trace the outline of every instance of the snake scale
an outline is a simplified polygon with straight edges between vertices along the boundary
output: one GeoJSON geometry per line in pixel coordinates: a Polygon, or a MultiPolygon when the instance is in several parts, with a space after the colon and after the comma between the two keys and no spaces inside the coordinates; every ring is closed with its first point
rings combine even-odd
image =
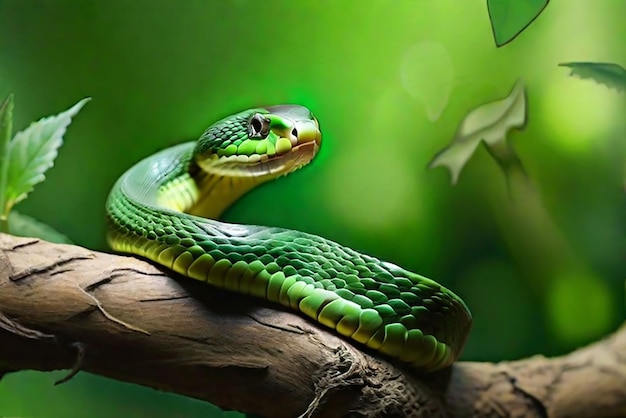
{"type": "Polygon", "coordinates": [[[111,191],[106,204],[108,231],[107,240],[113,250],[147,258],[185,276],[222,288],[262,298],[294,309],[348,338],[424,372],[434,371],[448,366],[460,355],[470,330],[472,319],[468,308],[458,296],[436,282],[392,264],[315,235],[281,228],[226,223],[216,220],[224,210],[245,193],[263,183],[289,173],[309,163],[321,147],[321,134],[318,121],[307,108],[295,104],[245,110],[220,120],[209,127],[196,142],[183,143],[161,151],[137,163],[118,179],[111,191]]]}

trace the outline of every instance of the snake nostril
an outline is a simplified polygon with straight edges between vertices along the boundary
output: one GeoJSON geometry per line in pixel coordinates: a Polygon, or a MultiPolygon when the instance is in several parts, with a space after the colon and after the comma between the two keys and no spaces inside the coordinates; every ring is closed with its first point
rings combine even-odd
{"type": "Polygon", "coordinates": [[[295,137],[297,138],[298,137],[298,133],[296,128],[293,128],[291,134],[295,137]]]}

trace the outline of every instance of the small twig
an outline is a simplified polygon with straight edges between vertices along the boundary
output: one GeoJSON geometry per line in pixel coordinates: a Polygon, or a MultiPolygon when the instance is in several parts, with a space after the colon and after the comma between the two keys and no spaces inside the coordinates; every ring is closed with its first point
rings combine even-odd
{"type": "Polygon", "coordinates": [[[70,371],[66,376],[59,380],[54,383],[55,386],[65,383],[73,378],[82,368],[83,362],[85,355],[85,345],[79,341],[74,343],[70,344],[70,346],[77,349],[77,355],[74,363],[70,371]]]}

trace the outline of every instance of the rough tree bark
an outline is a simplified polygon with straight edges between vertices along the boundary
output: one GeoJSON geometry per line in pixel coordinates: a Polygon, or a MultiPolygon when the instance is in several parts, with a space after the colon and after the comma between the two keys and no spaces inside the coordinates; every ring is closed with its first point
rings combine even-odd
{"type": "Polygon", "coordinates": [[[419,377],[364,351],[300,316],[243,296],[229,294],[174,275],[138,259],[95,252],[83,248],[0,234],[0,373],[29,369],[45,371],[60,369],[81,370],[209,401],[222,407],[273,417],[340,417],[347,416],[378,417],[626,417],[626,326],[606,339],[563,357],[550,359],[539,356],[515,362],[489,363],[461,362],[442,372],[419,377]]]}

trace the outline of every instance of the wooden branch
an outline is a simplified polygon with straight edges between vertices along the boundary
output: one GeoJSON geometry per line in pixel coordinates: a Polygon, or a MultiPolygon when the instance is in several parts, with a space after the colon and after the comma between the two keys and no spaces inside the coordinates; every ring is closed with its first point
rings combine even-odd
{"type": "Polygon", "coordinates": [[[560,358],[549,359],[539,356],[515,362],[491,363],[460,362],[445,371],[420,377],[365,352],[302,317],[254,299],[217,290],[200,283],[175,276],[141,260],[91,251],[83,248],[0,234],[0,374],[25,369],[48,370],[69,369],[69,376],[81,370],[209,401],[221,407],[273,417],[338,417],[349,416],[372,417],[599,417],[626,417],[626,327],[600,342],[560,358]]]}

